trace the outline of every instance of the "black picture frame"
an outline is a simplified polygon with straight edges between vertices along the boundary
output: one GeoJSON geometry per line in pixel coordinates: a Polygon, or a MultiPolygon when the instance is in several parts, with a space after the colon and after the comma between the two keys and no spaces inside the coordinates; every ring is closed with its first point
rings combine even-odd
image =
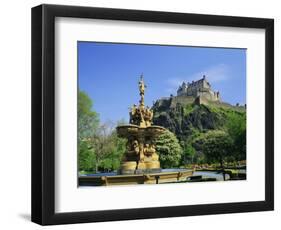
{"type": "Polygon", "coordinates": [[[214,214],[260,211],[274,210],[274,19],[239,17],[193,14],[118,9],[54,5],[41,5],[32,8],[32,221],[42,225],[64,224],[138,219],[149,218],[157,218],[214,214]],[[162,23],[203,25],[249,28],[260,28],[265,29],[265,77],[266,102],[265,109],[266,125],[265,144],[265,201],[193,205],[147,208],[126,209],[99,211],[95,211],[64,213],[55,213],[55,90],[55,52],[54,41],[55,31],[55,17],[62,17],[117,20],[162,23]]]}

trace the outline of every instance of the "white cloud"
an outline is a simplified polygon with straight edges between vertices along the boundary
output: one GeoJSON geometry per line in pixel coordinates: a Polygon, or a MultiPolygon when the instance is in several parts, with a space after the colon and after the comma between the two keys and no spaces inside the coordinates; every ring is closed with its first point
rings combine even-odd
{"type": "Polygon", "coordinates": [[[168,88],[164,91],[166,91],[166,93],[170,94],[174,94],[176,90],[175,91],[176,87],[180,86],[178,84],[177,86],[168,88]]]}
{"type": "MultiPolygon", "coordinates": [[[[168,79],[167,82],[170,87],[177,87],[183,83],[183,81],[187,81],[185,79],[181,78],[170,78],[172,79],[168,79]]],[[[169,88],[169,90],[171,89],[173,88],[169,88]]]]}
{"type": "Polygon", "coordinates": [[[201,79],[203,75],[205,75],[207,79],[210,83],[219,82],[227,80],[229,78],[228,71],[228,66],[224,64],[218,64],[220,65],[213,66],[203,71],[196,73],[193,75],[191,77],[190,81],[195,80],[201,79]]]}

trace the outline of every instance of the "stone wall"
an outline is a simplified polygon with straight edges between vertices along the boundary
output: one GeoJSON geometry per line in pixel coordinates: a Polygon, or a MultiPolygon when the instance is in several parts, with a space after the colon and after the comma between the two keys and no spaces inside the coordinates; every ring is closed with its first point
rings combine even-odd
{"type": "Polygon", "coordinates": [[[178,103],[184,105],[193,103],[195,100],[196,99],[192,96],[179,96],[175,97],[172,97],[171,100],[170,107],[176,107],[176,106],[178,103]]]}

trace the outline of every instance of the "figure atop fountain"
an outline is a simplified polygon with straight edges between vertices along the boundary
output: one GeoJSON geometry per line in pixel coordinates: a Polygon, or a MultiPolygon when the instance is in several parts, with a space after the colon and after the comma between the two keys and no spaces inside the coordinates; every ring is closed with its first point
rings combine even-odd
{"type": "Polygon", "coordinates": [[[141,95],[140,106],[143,107],[144,107],[144,100],[145,88],[147,87],[144,83],[143,77],[143,73],[140,77],[139,85],[140,97],[141,95]]]}
{"type": "Polygon", "coordinates": [[[139,93],[141,98],[139,102],[139,106],[138,107],[134,104],[131,108],[130,115],[130,124],[139,125],[137,126],[144,127],[148,127],[152,125],[153,112],[147,105],[145,108],[144,98],[146,86],[143,79],[143,75],[141,75],[139,82],[139,93]]]}

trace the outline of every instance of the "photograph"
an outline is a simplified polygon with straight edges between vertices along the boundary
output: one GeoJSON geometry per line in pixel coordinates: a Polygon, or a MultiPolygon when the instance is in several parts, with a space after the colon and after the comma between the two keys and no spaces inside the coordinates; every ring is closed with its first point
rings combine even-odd
{"type": "Polygon", "coordinates": [[[88,187],[122,185],[182,183],[206,182],[211,183],[216,181],[225,183],[235,180],[247,180],[246,99],[246,61],[247,49],[240,48],[180,46],[161,44],[138,44],[85,41],[77,41],[78,84],[77,95],[77,170],[77,176],[78,186],[88,187]]]}

